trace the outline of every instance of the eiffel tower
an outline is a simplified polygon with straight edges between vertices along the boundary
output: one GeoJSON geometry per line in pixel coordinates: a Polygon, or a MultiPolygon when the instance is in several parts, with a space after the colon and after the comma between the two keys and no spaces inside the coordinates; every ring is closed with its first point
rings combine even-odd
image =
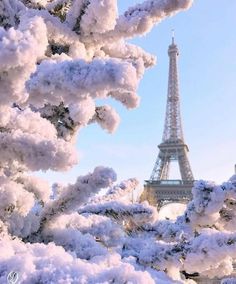
{"type": "Polygon", "coordinates": [[[175,42],[173,33],[172,38],[172,42],[168,49],[169,61],[169,69],[168,88],[165,123],[161,145],[158,145],[159,153],[152,172],[150,179],[145,181],[144,190],[140,200],[148,200],[150,204],[155,205],[159,207],[166,203],[177,202],[181,202],[185,203],[191,199],[191,190],[194,179],[187,154],[189,151],[188,146],[185,144],[184,139],[181,119],[180,106],[180,100],[178,79],[177,60],[179,53],[178,48],[175,42]],[[174,161],[178,162],[181,178],[180,180],[169,180],[170,172],[170,164],[174,161]]]}

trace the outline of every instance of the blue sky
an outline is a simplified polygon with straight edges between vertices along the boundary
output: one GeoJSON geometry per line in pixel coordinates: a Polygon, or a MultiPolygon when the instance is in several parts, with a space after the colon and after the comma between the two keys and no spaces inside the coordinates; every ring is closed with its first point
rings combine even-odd
{"type": "MultiPolygon", "coordinates": [[[[180,51],[179,64],[181,107],[185,141],[188,145],[190,150],[189,157],[195,179],[206,179],[221,182],[227,180],[233,173],[236,162],[236,126],[235,122],[236,110],[236,36],[235,32],[236,20],[235,14],[236,8],[236,0],[223,1],[215,0],[196,0],[192,8],[164,21],[158,25],[147,35],[131,41],[142,47],[147,51],[157,56],[157,65],[146,72],[140,84],[138,92],[141,98],[141,103],[138,109],[128,111],[116,102],[114,104],[121,117],[121,123],[117,131],[113,135],[108,134],[95,125],[90,126],[82,130],[78,136],[77,146],[80,157],[80,164],[67,173],[57,174],[51,173],[46,176],[53,181],[72,182],[78,175],[86,173],[98,165],[110,166],[116,170],[119,180],[137,176],[142,185],[144,179],[149,178],[158,154],[157,146],[161,141],[164,124],[165,108],[167,92],[168,68],[168,59],[167,50],[171,40],[171,29],[175,28],[175,38],[180,51]]],[[[124,11],[128,7],[141,1],[128,0],[118,1],[120,11],[124,11]]]]}

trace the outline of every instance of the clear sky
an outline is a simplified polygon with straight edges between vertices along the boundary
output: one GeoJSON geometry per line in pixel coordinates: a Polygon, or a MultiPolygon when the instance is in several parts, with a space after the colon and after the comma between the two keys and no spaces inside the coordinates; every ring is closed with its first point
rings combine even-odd
{"type": "MultiPolygon", "coordinates": [[[[80,157],[80,164],[67,173],[59,174],[50,173],[48,177],[54,181],[72,182],[78,175],[86,173],[98,165],[110,166],[116,170],[119,180],[137,176],[142,185],[144,179],[149,178],[158,154],[157,146],[161,141],[163,131],[167,91],[168,69],[168,59],[167,50],[171,40],[171,28],[175,29],[175,40],[180,50],[179,65],[181,108],[185,141],[188,145],[190,150],[189,157],[195,179],[206,179],[221,182],[226,180],[233,174],[236,161],[236,126],[235,122],[236,108],[236,37],[235,29],[236,23],[235,13],[236,9],[236,0],[223,1],[217,0],[196,0],[192,8],[164,21],[158,25],[147,35],[132,41],[142,47],[147,51],[156,55],[158,59],[157,65],[146,72],[140,84],[138,92],[141,98],[141,103],[138,109],[128,111],[118,104],[114,103],[121,117],[121,123],[117,131],[113,135],[108,134],[95,125],[83,129],[78,136],[77,146],[80,157]]],[[[118,0],[120,11],[124,11],[127,7],[142,1],[128,0],[118,0]]]]}

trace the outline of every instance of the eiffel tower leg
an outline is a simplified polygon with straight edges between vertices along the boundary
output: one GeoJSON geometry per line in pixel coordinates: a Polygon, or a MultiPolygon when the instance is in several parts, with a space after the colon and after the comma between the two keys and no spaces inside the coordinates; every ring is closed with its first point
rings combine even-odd
{"type": "Polygon", "coordinates": [[[170,159],[169,155],[166,155],[166,153],[161,152],[158,157],[151,175],[150,179],[153,180],[167,180],[169,177],[170,159]]]}
{"type": "Polygon", "coordinates": [[[164,166],[163,164],[163,167],[160,178],[162,180],[168,180],[169,178],[170,163],[170,159],[168,158],[166,158],[163,162],[164,166]]]}
{"type": "Polygon", "coordinates": [[[154,180],[158,179],[159,175],[160,169],[161,160],[159,156],[158,157],[156,161],[151,175],[150,180],[154,180]]]}
{"type": "Polygon", "coordinates": [[[190,165],[188,158],[185,151],[183,151],[178,158],[178,160],[180,171],[181,176],[182,180],[184,180],[193,181],[194,179],[190,165]]]}

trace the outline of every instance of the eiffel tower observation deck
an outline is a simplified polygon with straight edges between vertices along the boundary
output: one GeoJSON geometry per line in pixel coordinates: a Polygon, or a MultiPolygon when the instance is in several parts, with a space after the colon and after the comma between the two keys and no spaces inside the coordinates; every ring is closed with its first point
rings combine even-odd
{"type": "Polygon", "coordinates": [[[141,196],[141,200],[148,200],[151,205],[160,207],[166,203],[178,202],[185,203],[191,199],[191,189],[193,185],[194,178],[187,155],[190,150],[184,140],[181,117],[180,106],[180,100],[178,76],[177,62],[179,51],[174,38],[174,33],[172,36],[172,42],[169,47],[168,51],[169,59],[169,70],[168,87],[166,111],[164,130],[161,144],[158,145],[159,153],[152,172],[150,179],[145,181],[144,190],[143,194],[141,196]],[[173,161],[178,162],[181,179],[177,180],[169,179],[170,175],[170,166],[173,161]]]}

